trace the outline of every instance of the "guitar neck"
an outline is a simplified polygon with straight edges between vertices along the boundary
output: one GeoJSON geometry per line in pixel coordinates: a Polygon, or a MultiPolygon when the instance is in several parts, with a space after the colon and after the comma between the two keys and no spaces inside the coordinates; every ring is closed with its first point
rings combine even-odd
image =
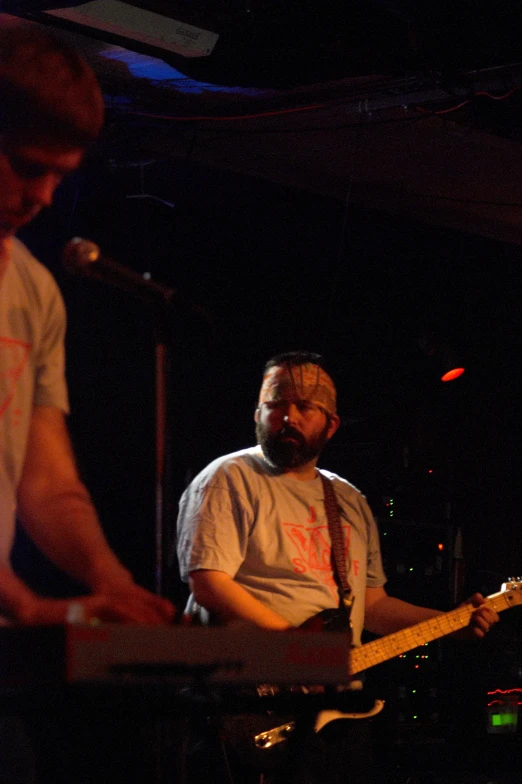
{"type": "MultiPolygon", "coordinates": [[[[351,651],[351,673],[355,674],[400,655],[419,646],[448,635],[467,626],[475,607],[470,603],[447,613],[441,614],[420,623],[379,639],[373,641],[351,651]]],[[[486,604],[498,612],[513,606],[511,591],[504,591],[487,597],[486,604]]]]}

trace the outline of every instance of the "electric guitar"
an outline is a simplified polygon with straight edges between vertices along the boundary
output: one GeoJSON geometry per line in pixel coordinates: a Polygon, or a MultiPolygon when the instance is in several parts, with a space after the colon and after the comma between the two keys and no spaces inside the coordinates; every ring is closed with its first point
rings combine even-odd
{"type": "MultiPolygon", "coordinates": [[[[350,671],[352,676],[405,653],[425,644],[465,628],[469,623],[472,615],[476,608],[470,602],[453,610],[373,641],[351,650],[350,657],[350,671]]],[[[484,603],[498,613],[522,603],[522,579],[509,579],[501,588],[499,592],[488,596],[484,603]]],[[[285,741],[295,728],[295,721],[289,720],[263,730],[254,735],[253,739],[256,749],[266,749],[285,741]]],[[[314,728],[317,733],[329,722],[339,718],[360,719],[371,718],[382,711],[385,703],[381,700],[376,700],[369,710],[350,713],[333,710],[323,710],[318,714],[314,728]]],[[[258,688],[258,692],[261,697],[265,695],[276,696],[279,688],[266,685],[258,688]]],[[[317,629],[317,619],[321,617],[322,613],[306,622],[303,626],[317,629]]],[[[303,691],[307,691],[307,687],[302,687],[303,691]]]]}
{"type": "MultiPolygon", "coordinates": [[[[390,635],[375,640],[365,644],[358,648],[353,648],[351,652],[351,674],[354,675],[429,642],[441,638],[464,628],[469,624],[471,616],[476,609],[470,602],[449,612],[439,615],[390,635]]],[[[517,580],[511,579],[503,584],[500,591],[487,597],[484,604],[498,613],[522,603],[522,581],[519,577],[517,580]]]]}

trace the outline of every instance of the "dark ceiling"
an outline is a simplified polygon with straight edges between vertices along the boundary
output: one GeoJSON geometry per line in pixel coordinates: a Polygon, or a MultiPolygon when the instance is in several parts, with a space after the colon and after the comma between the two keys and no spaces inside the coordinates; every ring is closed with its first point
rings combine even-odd
{"type": "Polygon", "coordinates": [[[521,92],[522,74],[522,2],[513,0],[489,4],[474,2],[416,4],[407,0],[376,0],[372,3],[311,2],[216,2],[211,7],[197,0],[122,2],[118,0],[92,0],[88,3],[33,0],[7,1],[1,7],[19,16],[50,25],[81,49],[97,71],[105,90],[109,117],[104,142],[97,150],[107,161],[192,160],[195,164],[270,181],[428,223],[455,228],[512,243],[522,244],[521,92]],[[219,32],[215,46],[207,56],[182,56],[177,30],[219,32]]]}
{"type": "Polygon", "coordinates": [[[6,12],[88,33],[103,40],[116,41],[132,49],[159,56],[193,78],[215,84],[249,87],[286,88],[378,73],[392,74],[437,71],[450,83],[459,71],[494,67],[518,62],[521,54],[520,27],[522,5],[520,0],[454,0],[450,2],[427,0],[422,4],[411,0],[355,0],[348,4],[342,0],[216,0],[212,3],[199,0],[5,0],[2,8],[6,12]]]}

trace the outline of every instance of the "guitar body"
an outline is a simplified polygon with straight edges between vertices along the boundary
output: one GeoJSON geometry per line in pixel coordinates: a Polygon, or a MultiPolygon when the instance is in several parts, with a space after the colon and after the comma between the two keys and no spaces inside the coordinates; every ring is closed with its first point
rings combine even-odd
{"type": "Polygon", "coordinates": [[[322,611],[313,616],[303,623],[300,628],[304,630],[317,631],[329,631],[343,633],[347,634],[347,642],[351,647],[351,626],[349,616],[345,610],[341,608],[330,608],[322,611]]]}
{"type": "MultiPolygon", "coordinates": [[[[318,732],[331,721],[342,718],[370,719],[382,710],[383,702],[373,700],[368,693],[358,689],[352,690],[344,686],[342,691],[337,692],[335,687],[325,687],[321,684],[284,686],[273,684],[261,684],[256,689],[258,704],[257,711],[220,717],[220,725],[227,751],[244,768],[267,772],[281,767],[305,739],[318,732]],[[345,709],[342,713],[338,710],[322,710],[326,706],[330,707],[334,704],[345,709]]],[[[300,627],[304,633],[323,631],[346,634],[347,649],[351,644],[351,628],[348,613],[340,607],[323,610],[309,619],[300,627]]]]}

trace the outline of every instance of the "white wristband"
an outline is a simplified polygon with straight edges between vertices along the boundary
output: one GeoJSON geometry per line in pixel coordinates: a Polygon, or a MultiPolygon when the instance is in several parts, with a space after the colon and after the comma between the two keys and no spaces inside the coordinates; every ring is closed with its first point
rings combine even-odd
{"type": "Polygon", "coordinates": [[[86,623],[87,619],[86,616],[85,609],[82,603],[78,601],[70,601],[67,607],[66,622],[71,624],[75,624],[86,623]]]}

